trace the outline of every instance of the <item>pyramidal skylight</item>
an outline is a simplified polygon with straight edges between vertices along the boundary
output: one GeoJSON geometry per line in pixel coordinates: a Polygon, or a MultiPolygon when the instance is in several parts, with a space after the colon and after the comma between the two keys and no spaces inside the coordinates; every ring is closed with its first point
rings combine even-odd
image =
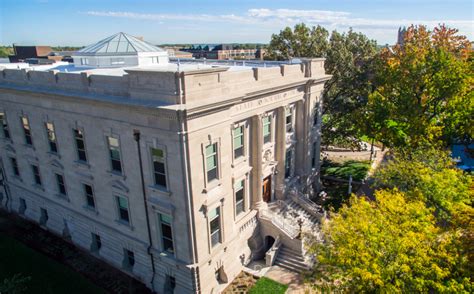
{"type": "Polygon", "coordinates": [[[97,43],[88,46],[76,52],[76,56],[107,55],[117,55],[136,54],[140,52],[164,52],[166,51],[145,41],[139,39],[126,33],[120,32],[97,42],[97,43]]]}
{"type": "Polygon", "coordinates": [[[148,66],[168,64],[169,61],[168,52],[160,48],[138,38],[122,32],[120,32],[86,47],[74,53],[73,58],[75,66],[79,67],[106,68],[121,67],[148,66]]]}

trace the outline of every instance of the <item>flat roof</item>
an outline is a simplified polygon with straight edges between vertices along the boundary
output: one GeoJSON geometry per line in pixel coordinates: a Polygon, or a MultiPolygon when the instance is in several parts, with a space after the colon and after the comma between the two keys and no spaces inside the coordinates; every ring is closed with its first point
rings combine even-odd
{"type": "Polygon", "coordinates": [[[216,69],[221,68],[222,70],[237,71],[250,70],[256,67],[278,67],[287,64],[297,64],[301,63],[301,59],[295,59],[288,61],[273,61],[251,60],[217,60],[195,59],[189,59],[171,58],[169,63],[166,64],[142,65],[127,67],[105,68],[101,68],[82,66],[75,66],[74,64],[66,62],[56,62],[52,64],[44,65],[37,65],[25,63],[0,63],[0,68],[17,69],[26,69],[40,71],[50,71],[55,70],[60,72],[75,73],[79,74],[85,72],[96,75],[119,76],[125,75],[127,70],[159,71],[168,72],[187,72],[208,69],[216,69]]]}

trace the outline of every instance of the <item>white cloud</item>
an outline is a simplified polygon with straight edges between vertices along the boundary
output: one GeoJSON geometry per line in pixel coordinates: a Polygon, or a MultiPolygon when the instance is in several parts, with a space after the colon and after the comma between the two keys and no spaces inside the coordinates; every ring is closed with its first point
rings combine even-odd
{"type": "Polygon", "coordinates": [[[270,9],[260,8],[258,9],[250,9],[245,13],[240,15],[230,14],[225,15],[213,14],[155,14],[128,12],[106,11],[89,11],[84,13],[92,16],[126,18],[131,19],[157,21],[161,22],[168,21],[218,22],[224,22],[235,23],[245,25],[256,25],[255,31],[265,28],[272,28],[275,32],[284,27],[303,22],[310,25],[315,25],[319,24],[329,29],[347,30],[350,27],[368,34],[370,37],[378,39],[386,33],[393,35],[398,27],[403,26],[408,26],[412,24],[423,24],[431,28],[441,23],[458,28],[461,34],[464,34],[473,40],[474,20],[449,20],[445,19],[433,20],[387,19],[382,19],[362,18],[352,17],[350,12],[336,11],[312,10],[278,9],[270,9]]]}

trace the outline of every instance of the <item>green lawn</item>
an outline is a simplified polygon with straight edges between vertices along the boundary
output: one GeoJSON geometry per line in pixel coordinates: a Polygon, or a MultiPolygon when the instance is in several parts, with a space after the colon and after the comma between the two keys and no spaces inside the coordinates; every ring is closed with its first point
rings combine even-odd
{"type": "Polygon", "coordinates": [[[261,277],[254,286],[250,289],[249,294],[281,294],[285,293],[288,287],[287,285],[284,285],[267,278],[263,277],[261,277]]]}
{"type": "Polygon", "coordinates": [[[102,290],[77,273],[65,266],[27,247],[21,243],[9,237],[0,234],[0,286],[5,279],[10,279],[16,274],[20,274],[24,277],[29,277],[29,281],[24,282],[27,288],[26,293],[81,293],[106,293],[102,290]]]}
{"type": "Polygon", "coordinates": [[[321,175],[332,176],[343,179],[348,179],[351,174],[353,179],[353,180],[360,181],[364,179],[367,173],[370,168],[370,161],[361,161],[349,160],[341,163],[339,163],[332,161],[328,161],[324,163],[321,167],[321,175]]]}

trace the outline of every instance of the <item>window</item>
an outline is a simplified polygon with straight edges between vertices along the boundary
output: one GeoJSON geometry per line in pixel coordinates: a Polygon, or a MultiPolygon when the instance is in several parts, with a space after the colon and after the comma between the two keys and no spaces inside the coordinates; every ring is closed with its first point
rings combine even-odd
{"type": "Polygon", "coordinates": [[[289,132],[293,132],[293,120],[292,109],[287,109],[286,112],[285,119],[286,131],[289,132]]]}
{"type": "Polygon", "coordinates": [[[234,154],[234,158],[236,159],[244,155],[244,127],[243,125],[233,129],[233,142],[234,154]]]}
{"type": "Polygon", "coordinates": [[[159,218],[161,229],[163,250],[168,252],[174,254],[173,238],[172,229],[172,219],[170,216],[163,214],[159,214],[159,218]]]}
{"type": "Polygon", "coordinates": [[[238,215],[244,211],[244,205],[245,185],[245,181],[243,180],[241,180],[237,182],[234,187],[235,199],[235,214],[238,215]]]}
{"type": "Polygon", "coordinates": [[[0,112],[0,122],[2,126],[2,129],[4,138],[10,138],[10,134],[7,121],[6,116],[4,112],[0,112]]]}
{"type": "Polygon", "coordinates": [[[271,117],[269,116],[263,118],[263,137],[264,143],[269,143],[271,140],[271,117]]]}
{"type": "Polygon", "coordinates": [[[288,150],[286,151],[285,164],[285,178],[287,178],[291,176],[291,172],[292,158],[292,150],[288,150]]]}
{"type": "Polygon", "coordinates": [[[314,167],[315,169],[317,160],[316,156],[317,155],[316,153],[316,149],[317,145],[316,142],[313,142],[312,149],[313,149],[312,152],[312,156],[311,163],[313,169],[314,167]]]}
{"type": "Polygon", "coordinates": [[[111,65],[116,65],[125,64],[124,58],[113,58],[109,59],[111,60],[111,65]]]}
{"type": "Polygon", "coordinates": [[[217,143],[209,144],[206,148],[206,163],[207,177],[207,181],[210,182],[213,180],[218,178],[218,168],[217,147],[217,143]]]}
{"type": "Polygon", "coordinates": [[[56,178],[58,189],[59,194],[64,195],[64,196],[67,195],[66,190],[66,188],[64,178],[62,175],[58,174],[56,174],[56,178]]]}
{"type": "Polygon", "coordinates": [[[13,173],[16,176],[20,176],[20,174],[18,164],[16,158],[11,157],[10,159],[12,167],[13,173]]]}
{"type": "Polygon", "coordinates": [[[40,219],[39,221],[40,225],[45,226],[49,218],[47,210],[43,208],[40,208],[40,219]]]}
{"type": "Polygon", "coordinates": [[[73,131],[76,144],[78,159],[78,160],[82,161],[87,162],[87,157],[86,153],[85,146],[84,136],[82,131],[78,129],[74,129],[73,131]]]}
{"type": "Polygon", "coordinates": [[[50,152],[56,153],[58,152],[57,145],[57,140],[55,132],[54,125],[53,124],[48,122],[48,123],[45,124],[46,128],[48,141],[50,150],[50,152]]]}
{"type": "Polygon", "coordinates": [[[128,202],[127,198],[118,196],[116,198],[118,207],[119,215],[119,219],[124,222],[128,223],[130,222],[129,213],[128,202]]]}
{"type": "Polygon", "coordinates": [[[20,199],[19,214],[22,215],[24,214],[27,208],[26,202],[25,199],[21,198],[20,199]]]}
{"type": "Polygon", "coordinates": [[[101,239],[99,235],[94,233],[91,233],[92,238],[91,249],[92,252],[98,252],[101,248],[102,244],[101,239]]]}
{"type": "Polygon", "coordinates": [[[220,213],[220,208],[218,207],[210,211],[209,215],[210,223],[210,230],[211,246],[213,247],[220,243],[221,242],[221,238],[220,213]]]}
{"type": "Polygon", "coordinates": [[[133,267],[135,263],[134,252],[130,250],[124,248],[124,254],[123,267],[128,270],[131,270],[133,267]]]}
{"type": "Polygon", "coordinates": [[[121,159],[120,154],[120,149],[119,140],[116,138],[111,137],[107,137],[108,144],[112,170],[119,173],[122,173],[121,159]]]}
{"type": "Polygon", "coordinates": [[[80,61],[81,61],[81,65],[88,65],[89,64],[89,60],[86,58],[81,58],[80,61]]]}
{"type": "Polygon", "coordinates": [[[40,173],[39,167],[36,165],[31,165],[32,169],[32,171],[34,178],[35,184],[41,186],[42,184],[40,173]]]}
{"type": "Polygon", "coordinates": [[[163,149],[151,148],[152,161],[153,165],[154,179],[154,184],[157,185],[167,188],[166,175],[166,171],[164,153],[163,149]]]}
{"type": "Polygon", "coordinates": [[[174,276],[166,275],[166,282],[165,286],[167,290],[165,290],[165,293],[174,293],[174,290],[176,286],[176,280],[174,276]]]}
{"type": "Polygon", "coordinates": [[[27,117],[23,116],[22,118],[21,116],[21,120],[24,132],[25,140],[26,144],[29,145],[33,145],[32,139],[31,130],[29,123],[29,121],[27,117]]]}
{"type": "Polygon", "coordinates": [[[95,202],[93,190],[92,186],[91,186],[87,184],[83,184],[84,192],[86,200],[86,205],[90,208],[96,209],[95,208],[95,202]]]}
{"type": "Polygon", "coordinates": [[[318,117],[319,107],[319,103],[316,103],[315,106],[313,116],[313,126],[316,126],[318,122],[318,117]]]}

